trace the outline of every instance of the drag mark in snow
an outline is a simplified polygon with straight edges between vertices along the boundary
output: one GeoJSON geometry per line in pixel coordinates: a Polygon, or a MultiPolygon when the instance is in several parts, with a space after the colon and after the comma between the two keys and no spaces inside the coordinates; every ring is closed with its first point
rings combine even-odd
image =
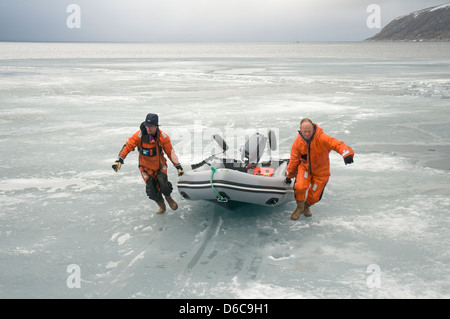
{"type": "Polygon", "coordinates": [[[189,273],[195,266],[198,262],[203,254],[209,242],[217,233],[220,227],[220,218],[218,212],[214,213],[212,221],[206,234],[203,242],[187,266],[185,273],[189,273]]]}

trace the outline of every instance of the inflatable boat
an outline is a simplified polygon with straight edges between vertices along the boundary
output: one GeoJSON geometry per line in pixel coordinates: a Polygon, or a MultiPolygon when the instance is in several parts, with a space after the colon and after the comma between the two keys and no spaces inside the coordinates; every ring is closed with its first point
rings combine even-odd
{"type": "Polygon", "coordinates": [[[229,203],[245,203],[266,206],[278,206],[294,200],[293,184],[285,184],[286,170],[289,159],[271,159],[260,162],[267,143],[272,151],[276,149],[275,135],[269,130],[269,139],[258,133],[251,136],[240,150],[241,154],[241,160],[230,158],[225,154],[229,147],[219,135],[212,136],[223,150],[222,155],[215,154],[197,164],[191,165],[192,170],[186,172],[180,177],[177,185],[179,194],[186,200],[205,200],[214,201],[220,204],[229,203]]]}

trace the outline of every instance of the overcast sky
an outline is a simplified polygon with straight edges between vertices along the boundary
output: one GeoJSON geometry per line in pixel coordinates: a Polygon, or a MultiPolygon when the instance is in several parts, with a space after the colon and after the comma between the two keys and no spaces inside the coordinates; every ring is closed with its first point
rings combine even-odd
{"type": "Polygon", "coordinates": [[[417,10],[439,5],[448,2],[447,0],[32,0],[0,0],[0,41],[59,41],[166,42],[223,42],[310,41],[361,41],[379,32],[380,28],[372,28],[367,25],[367,19],[377,19],[375,10],[368,12],[369,5],[374,4],[379,7],[379,20],[382,28],[395,18],[417,10]],[[71,4],[76,4],[80,10],[67,10],[71,4]]]}

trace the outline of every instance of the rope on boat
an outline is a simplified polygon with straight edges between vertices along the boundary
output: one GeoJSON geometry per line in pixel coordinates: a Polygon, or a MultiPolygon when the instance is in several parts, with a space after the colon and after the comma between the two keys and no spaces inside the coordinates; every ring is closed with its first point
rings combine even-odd
{"type": "Polygon", "coordinates": [[[228,200],[227,198],[222,196],[222,195],[218,193],[214,187],[213,182],[213,176],[217,169],[215,167],[211,166],[211,174],[210,181],[211,187],[216,195],[219,202],[227,202],[228,200]]]}

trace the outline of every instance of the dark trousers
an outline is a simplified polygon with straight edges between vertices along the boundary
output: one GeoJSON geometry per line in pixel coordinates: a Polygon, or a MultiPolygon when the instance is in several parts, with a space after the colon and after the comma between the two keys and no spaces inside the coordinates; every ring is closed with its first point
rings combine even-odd
{"type": "Polygon", "coordinates": [[[163,201],[162,195],[166,196],[170,196],[173,189],[172,184],[168,181],[168,177],[164,172],[158,171],[156,174],[156,178],[152,177],[148,178],[146,185],[146,193],[149,198],[157,202],[163,201]]]}

